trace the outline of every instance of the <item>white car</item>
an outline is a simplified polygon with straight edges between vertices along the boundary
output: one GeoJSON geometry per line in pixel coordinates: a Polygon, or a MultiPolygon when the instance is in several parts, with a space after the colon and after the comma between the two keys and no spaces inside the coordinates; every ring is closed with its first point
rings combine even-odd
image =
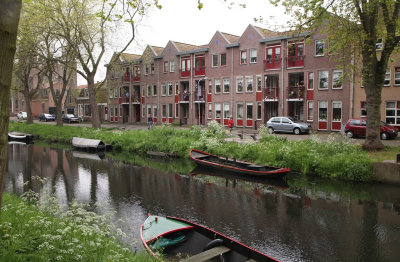
{"type": "Polygon", "coordinates": [[[21,120],[22,119],[26,120],[27,118],[27,112],[20,111],[17,115],[17,118],[21,120]]]}

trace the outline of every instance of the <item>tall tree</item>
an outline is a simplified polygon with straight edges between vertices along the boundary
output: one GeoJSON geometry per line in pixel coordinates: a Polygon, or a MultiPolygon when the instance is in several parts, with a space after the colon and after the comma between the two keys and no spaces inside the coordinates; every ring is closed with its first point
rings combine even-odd
{"type": "Polygon", "coordinates": [[[1,211],[2,194],[5,170],[7,162],[7,154],[8,148],[7,144],[8,138],[9,113],[10,91],[12,76],[13,61],[16,48],[16,44],[17,32],[22,2],[21,0],[0,0],[0,79],[0,209],[1,211]]]}
{"type": "Polygon", "coordinates": [[[400,44],[400,22],[399,18],[400,0],[306,0],[271,0],[272,3],[284,5],[288,13],[292,15],[293,19],[290,23],[296,26],[298,30],[308,30],[323,27],[328,37],[329,42],[333,43],[330,48],[334,50],[348,50],[345,53],[341,52],[339,59],[354,59],[354,72],[362,74],[362,85],[365,89],[367,106],[367,133],[364,147],[370,150],[375,150],[383,147],[380,138],[380,117],[381,95],[384,82],[386,69],[390,58],[400,44]],[[384,44],[382,50],[377,50],[376,45],[381,39],[384,44]],[[360,60],[356,59],[361,56],[360,60]]]}

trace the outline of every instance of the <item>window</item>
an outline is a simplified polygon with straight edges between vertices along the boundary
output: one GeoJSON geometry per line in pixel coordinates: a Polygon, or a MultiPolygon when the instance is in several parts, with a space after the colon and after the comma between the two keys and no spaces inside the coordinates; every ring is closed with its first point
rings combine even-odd
{"type": "Polygon", "coordinates": [[[154,74],[155,72],[155,66],[153,62],[151,65],[151,74],[154,74]]]}
{"type": "Polygon", "coordinates": [[[218,67],[218,54],[213,54],[212,57],[212,67],[218,67]]]}
{"type": "Polygon", "coordinates": [[[179,105],[177,102],[175,105],[175,117],[178,118],[179,116],[179,105]]]}
{"type": "Polygon", "coordinates": [[[145,75],[148,75],[150,70],[149,67],[149,66],[147,63],[145,66],[145,75]]]}
{"type": "Polygon", "coordinates": [[[212,117],[212,103],[208,103],[208,119],[211,119],[212,117]]]}
{"type": "Polygon", "coordinates": [[[147,96],[151,96],[151,85],[147,85],[147,96]]]}
{"type": "Polygon", "coordinates": [[[390,86],[391,80],[391,70],[392,69],[388,68],[387,67],[385,75],[384,86],[390,86]]]}
{"type": "Polygon", "coordinates": [[[166,84],[161,84],[162,91],[161,94],[162,96],[166,96],[166,84]]]}
{"type": "Polygon", "coordinates": [[[158,117],[158,109],[157,105],[153,105],[153,115],[154,117],[158,117]]]}
{"type": "Polygon", "coordinates": [[[253,103],[246,103],[246,119],[252,119],[253,117],[253,103]]]}
{"type": "Polygon", "coordinates": [[[220,79],[216,79],[215,82],[215,93],[217,94],[221,93],[221,81],[220,79]]]}
{"type": "Polygon", "coordinates": [[[262,104],[261,102],[257,102],[257,119],[261,119],[262,115],[262,104]]]}
{"type": "Polygon", "coordinates": [[[316,40],[315,43],[315,56],[324,56],[324,45],[325,41],[323,40],[316,40]]]}
{"type": "Polygon", "coordinates": [[[114,92],[112,87],[111,89],[110,87],[109,98],[113,98],[113,92],[114,92]]]}
{"type": "Polygon", "coordinates": [[[257,86],[257,91],[262,91],[262,80],[261,76],[257,76],[256,78],[257,86]]]}
{"type": "Polygon", "coordinates": [[[230,91],[230,82],[229,78],[226,78],[223,80],[224,86],[223,92],[225,93],[229,93],[230,91]]]}
{"type": "Polygon", "coordinates": [[[173,117],[173,105],[174,104],[170,103],[168,105],[168,117],[171,118],[173,117]]]}
{"type": "MultiPolygon", "coordinates": [[[[400,112],[395,112],[397,111],[396,108],[396,101],[388,101],[386,102],[385,117],[385,122],[389,124],[396,124],[396,113],[399,113],[400,113],[400,112]]],[[[400,117],[400,115],[398,114],[397,115],[400,117]]],[[[398,105],[399,103],[399,102],[397,103],[398,105]]]]}
{"type": "Polygon", "coordinates": [[[326,121],[327,119],[328,102],[326,101],[319,101],[318,104],[319,108],[318,115],[318,120],[321,121],[326,121]]]}
{"type": "Polygon", "coordinates": [[[169,83],[168,84],[168,96],[171,96],[173,92],[173,83],[171,82],[169,83]]]}
{"type": "Polygon", "coordinates": [[[313,101],[308,101],[307,104],[307,120],[309,121],[313,121],[313,101]]]}
{"type": "Polygon", "coordinates": [[[334,70],[332,76],[332,89],[342,89],[343,75],[343,71],[341,70],[334,70]]]}
{"type": "Polygon", "coordinates": [[[242,93],[243,91],[243,79],[242,77],[238,77],[236,80],[236,89],[237,93],[242,93]]]}
{"type": "Polygon", "coordinates": [[[152,115],[152,109],[150,104],[147,104],[147,115],[152,115]]]}
{"type": "Polygon", "coordinates": [[[237,109],[236,111],[237,115],[237,119],[243,119],[243,114],[244,116],[243,111],[243,103],[237,103],[237,109]]]}
{"type": "Polygon", "coordinates": [[[328,89],[328,78],[329,74],[328,71],[319,71],[319,89],[328,89]]]}
{"type": "Polygon", "coordinates": [[[215,117],[216,119],[220,119],[221,117],[221,104],[219,103],[215,103],[215,117]]]}
{"type": "Polygon", "coordinates": [[[145,117],[146,109],[145,105],[143,103],[142,108],[142,117],[144,118],[145,117]]]}
{"type": "Polygon", "coordinates": [[[155,83],[153,86],[153,96],[157,96],[157,86],[155,83]]]}
{"type": "Polygon", "coordinates": [[[212,79],[209,79],[209,84],[208,93],[211,94],[212,92],[212,79]]]}
{"type": "Polygon", "coordinates": [[[400,67],[396,67],[395,70],[394,81],[394,85],[400,85],[400,67]]]}
{"type": "Polygon", "coordinates": [[[220,55],[220,65],[222,66],[226,66],[226,53],[224,53],[220,55]]]}
{"type": "Polygon", "coordinates": [[[246,77],[246,92],[252,92],[253,90],[253,77],[246,77]]]}
{"type": "MultiPolygon", "coordinates": [[[[110,117],[113,117],[114,116],[113,105],[110,105],[109,110],[110,117]]],[[[80,116],[81,115],[78,111],[78,115],[80,116]]]]}
{"type": "Polygon", "coordinates": [[[162,104],[161,107],[162,105],[162,117],[165,118],[166,118],[167,112],[166,114],[167,110],[166,112],[167,109],[166,104],[162,104]]]}
{"type": "Polygon", "coordinates": [[[178,95],[179,93],[179,83],[176,83],[175,88],[175,95],[178,95]]]}
{"type": "Polygon", "coordinates": [[[224,103],[223,106],[223,115],[224,119],[226,119],[230,117],[230,107],[229,103],[224,103]]]}
{"type": "Polygon", "coordinates": [[[257,49],[250,49],[250,63],[257,63],[257,49]]]}
{"type": "Polygon", "coordinates": [[[114,88],[114,98],[117,98],[118,96],[118,88],[114,88]]]}
{"type": "Polygon", "coordinates": [[[314,74],[313,72],[309,72],[308,75],[308,84],[307,89],[312,90],[314,89],[314,74]]]}
{"type": "Polygon", "coordinates": [[[175,72],[175,61],[170,61],[170,72],[175,72]]]}
{"type": "Polygon", "coordinates": [[[168,61],[164,61],[164,73],[168,72],[169,66],[169,65],[168,61]]]}
{"type": "Polygon", "coordinates": [[[332,121],[337,122],[341,122],[342,118],[342,102],[340,101],[333,101],[332,104],[332,121]]]}
{"type": "Polygon", "coordinates": [[[240,50],[240,64],[247,64],[247,52],[246,50],[242,50],[241,52],[240,50]]]}
{"type": "Polygon", "coordinates": [[[382,39],[378,39],[377,43],[376,44],[376,51],[380,51],[384,48],[383,47],[382,39]]]}

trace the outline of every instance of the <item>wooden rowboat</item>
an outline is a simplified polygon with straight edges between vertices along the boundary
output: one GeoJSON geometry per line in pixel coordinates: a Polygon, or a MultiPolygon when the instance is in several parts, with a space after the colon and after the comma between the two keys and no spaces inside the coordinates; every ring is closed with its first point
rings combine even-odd
{"type": "Polygon", "coordinates": [[[110,146],[105,144],[105,143],[100,140],[94,139],[90,139],[77,137],[73,137],[72,142],[72,146],[77,149],[81,150],[96,151],[102,151],[110,149],[110,146]]]}
{"type": "Polygon", "coordinates": [[[19,132],[9,132],[8,135],[8,141],[16,141],[26,143],[33,143],[33,135],[19,132]]]}
{"type": "Polygon", "coordinates": [[[219,233],[200,225],[178,218],[154,216],[149,216],[142,225],[140,232],[142,241],[145,248],[155,257],[161,261],[160,252],[163,261],[189,261],[193,262],[208,261],[224,261],[235,262],[276,261],[278,261],[241,243],[219,233]]]}
{"type": "Polygon", "coordinates": [[[244,175],[248,175],[261,177],[276,178],[281,178],[287,174],[291,170],[288,168],[282,168],[278,167],[257,165],[255,164],[243,161],[239,161],[235,159],[233,159],[212,155],[208,153],[193,149],[190,152],[191,159],[195,161],[198,165],[202,166],[239,174],[244,175]]]}

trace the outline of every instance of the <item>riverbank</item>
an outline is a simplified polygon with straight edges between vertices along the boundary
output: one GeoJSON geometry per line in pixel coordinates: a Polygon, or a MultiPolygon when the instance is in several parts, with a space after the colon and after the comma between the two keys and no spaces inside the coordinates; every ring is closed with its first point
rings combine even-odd
{"type": "Polygon", "coordinates": [[[0,220],[0,261],[99,261],[155,261],[151,256],[143,252],[134,252],[119,242],[119,238],[123,237],[123,233],[111,227],[104,218],[92,212],[85,211],[82,205],[75,203],[71,204],[68,211],[60,210],[54,199],[49,198],[47,203],[39,203],[35,194],[30,191],[21,198],[7,193],[3,193],[3,205],[0,220]]]}

